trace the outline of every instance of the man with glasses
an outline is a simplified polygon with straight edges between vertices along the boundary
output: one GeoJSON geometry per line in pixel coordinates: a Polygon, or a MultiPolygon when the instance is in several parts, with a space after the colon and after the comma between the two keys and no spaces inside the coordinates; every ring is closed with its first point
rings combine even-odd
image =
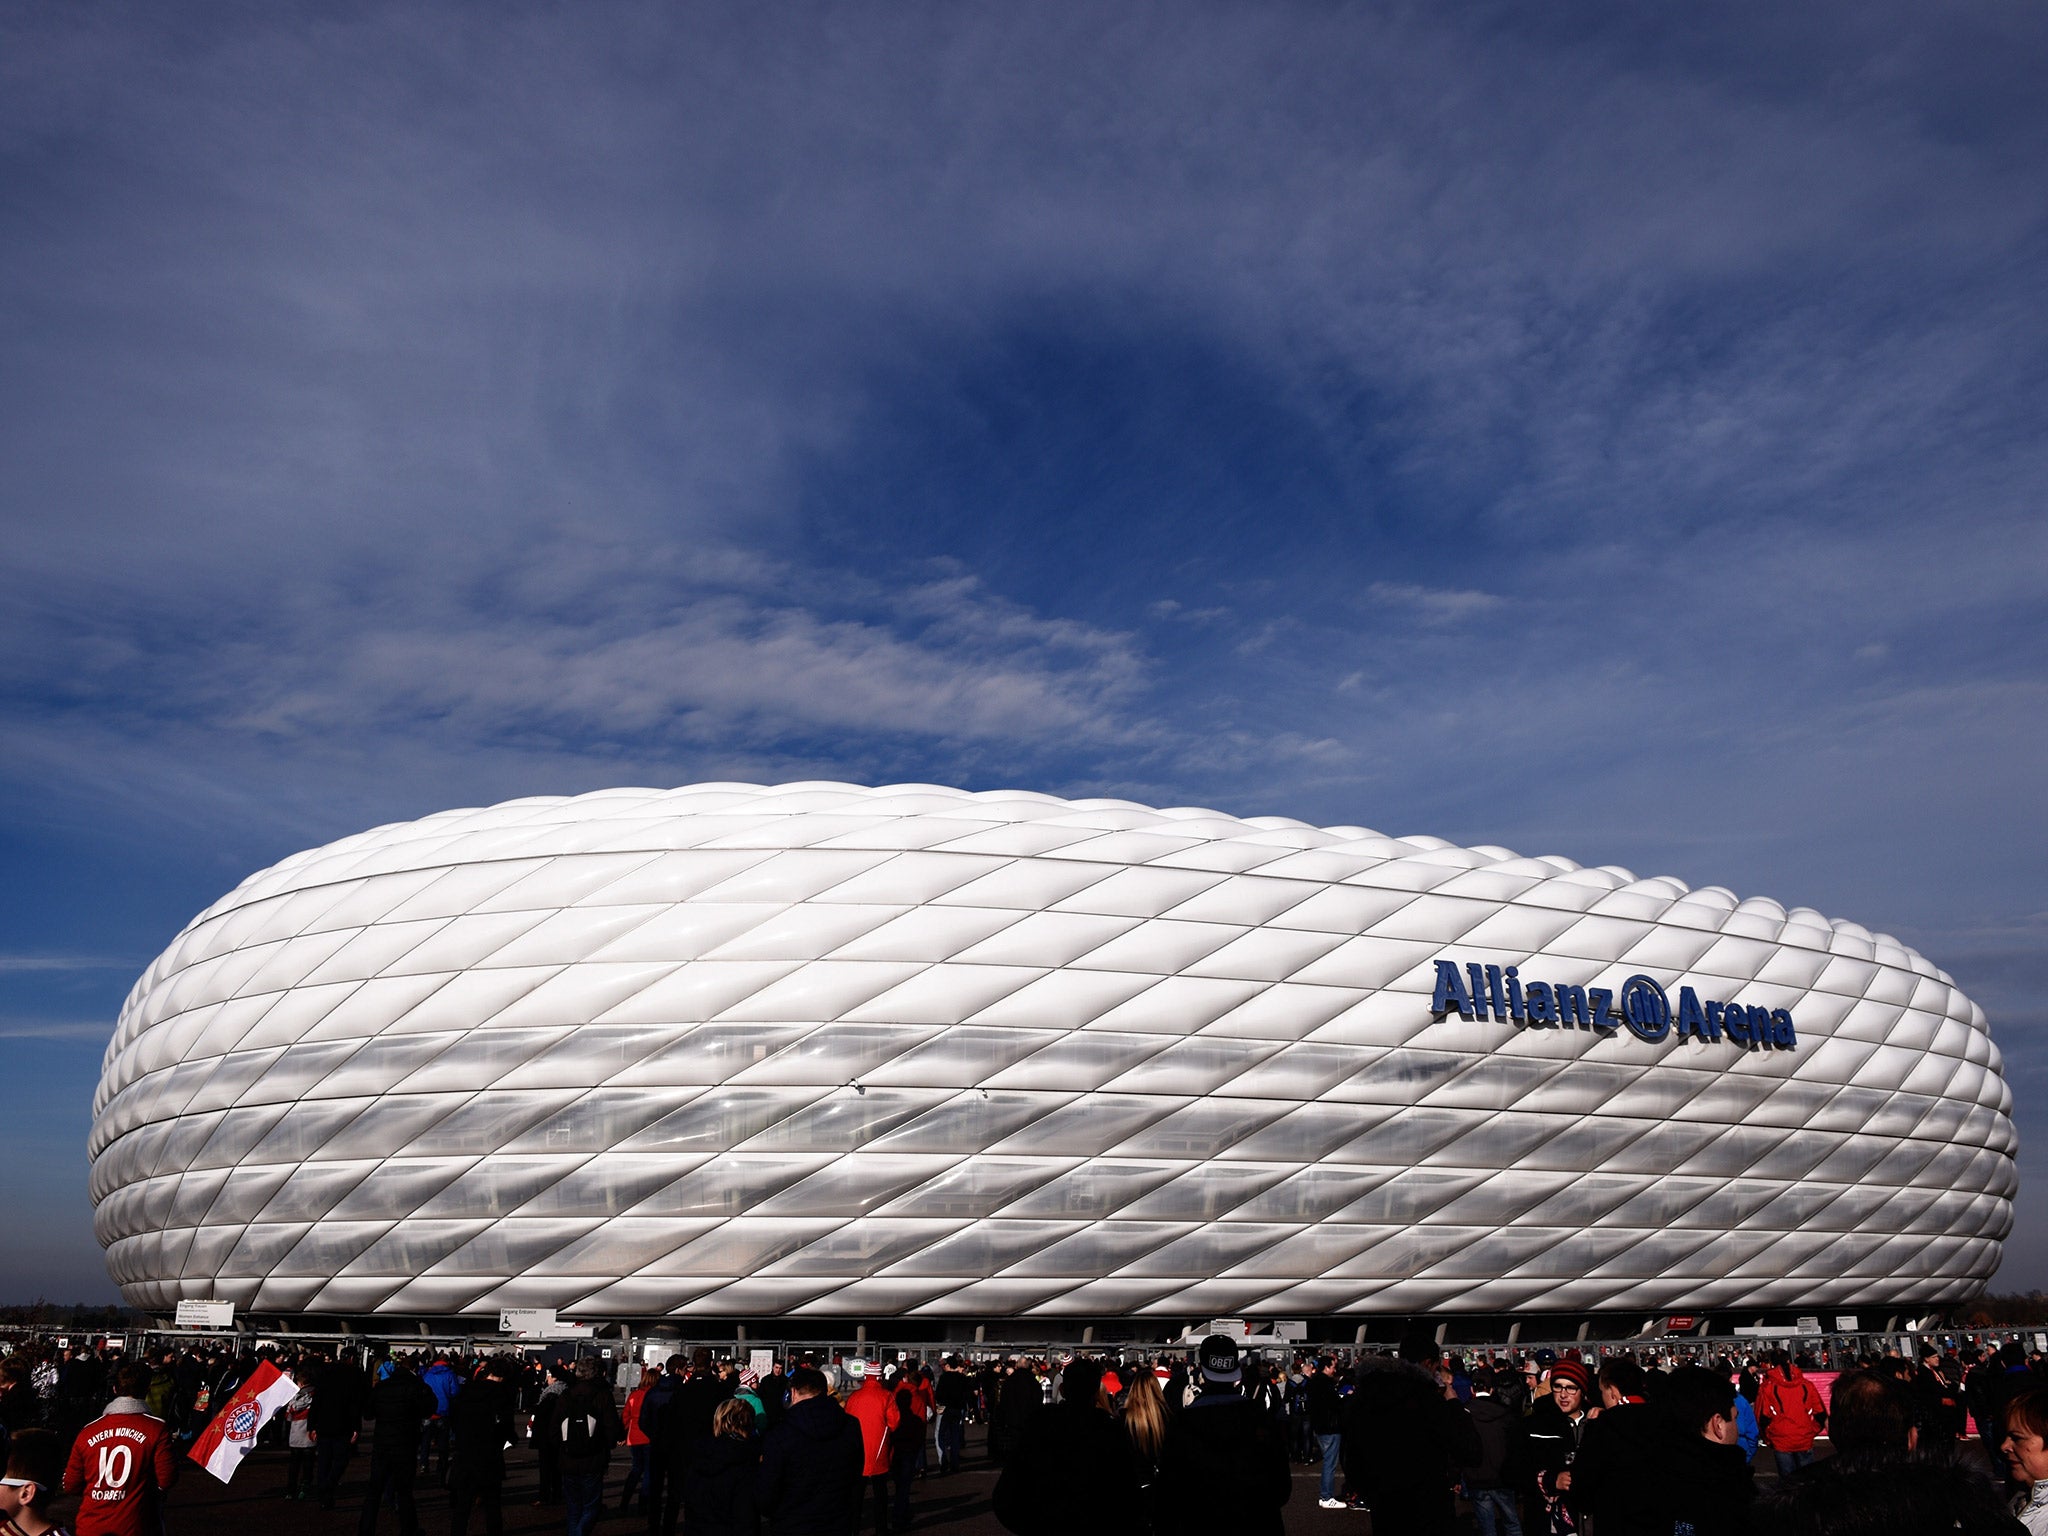
{"type": "Polygon", "coordinates": [[[1571,1493],[1572,1471],[1586,1423],[1586,1391],[1589,1374],[1577,1360],[1562,1359],[1550,1367],[1548,1396],[1538,1401],[1528,1420],[1527,1437],[1535,1473],[1536,1490],[1541,1499],[1550,1536],[1567,1536],[1577,1530],[1576,1505],[1571,1493]]]}

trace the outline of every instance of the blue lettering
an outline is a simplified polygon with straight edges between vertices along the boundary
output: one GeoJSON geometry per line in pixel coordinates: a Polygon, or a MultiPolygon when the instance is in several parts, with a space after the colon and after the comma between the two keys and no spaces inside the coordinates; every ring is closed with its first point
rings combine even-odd
{"type": "Polygon", "coordinates": [[[1505,973],[1510,1018],[1515,1022],[1523,1022],[1526,1018],[1522,988],[1518,980],[1518,972],[1516,967],[1510,966],[1505,969],[1505,973]]]}
{"type": "Polygon", "coordinates": [[[1583,986],[1557,984],[1552,987],[1556,1008],[1560,1022],[1583,1029],[1590,1028],[1593,1022],[1593,1013],[1589,1006],[1586,990],[1583,986]]]}
{"type": "Polygon", "coordinates": [[[1620,1028],[1625,1021],[1613,1009],[1611,1005],[1614,994],[1609,988],[1591,988],[1588,992],[1592,1014],[1592,1021],[1595,1029],[1612,1030],[1620,1028]]]}
{"type": "Polygon", "coordinates": [[[1526,988],[1526,1006],[1529,1022],[1533,1025],[1541,1027],[1554,1027],[1560,1022],[1559,1013],[1551,985],[1540,981],[1531,981],[1526,988]]]}
{"type": "Polygon", "coordinates": [[[1435,962],[1436,982],[1431,1005],[1432,1012],[1440,1020],[1451,1011],[1457,1012],[1462,1019],[1471,1020],[1474,1016],[1473,1001],[1460,976],[1458,966],[1451,961],[1439,960],[1435,962]]]}
{"type": "Polygon", "coordinates": [[[1748,1046],[1752,1045],[1758,1038],[1752,1023],[1754,1016],[1763,1010],[1734,1008],[1725,1010],[1722,1021],[1728,1040],[1748,1046]]]}
{"type": "Polygon", "coordinates": [[[1789,1049],[1796,1047],[1796,1038],[1792,1016],[1786,1009],[1771,1010],[1768,1017],[1772,1027],[1771,1042],[1774,1046],[1789,1049]]]}
{"type": "Polygon", "coordinates": [[[1484,972],[1481,965],[1474,963],[1468,963],[1466,969],[1470,982],[1470,995],[1473,1001],[1477,1017],[1482,1020],[1488,1017],[1488,1008],[1484,972]]]}
{"type": "Polygon", "coordinates": [[[1509,1015],[1504,996],[1502,970],[1498,965],[1488,965],[1484,968],[1494,1021],[1509,1022],[1509,1015]]]}
{"type": "Polygon", "coordinates": [[[1690,1037],[1703,1040],[1709,1038],[1708,1022],[1719,1005],[1709,1002],[1703,1011],[1695,990],[1688,986],[1680,988],[1675,1033],[1681,1038],[1690,1037]]]}

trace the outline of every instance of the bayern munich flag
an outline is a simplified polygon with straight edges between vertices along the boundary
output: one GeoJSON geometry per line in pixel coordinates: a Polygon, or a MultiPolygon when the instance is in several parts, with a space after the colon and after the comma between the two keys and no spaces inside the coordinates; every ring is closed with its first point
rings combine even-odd
{"type": "Polygon", "coordinates": [[[193,1444],[188,1454],[224,1483],[228,1482],[243,1459],[254,1447],[259,1429],[279,1409],[299,1392],[295,1380],[265,1360],[247,1381],[239,1387],[193,1444]]]}

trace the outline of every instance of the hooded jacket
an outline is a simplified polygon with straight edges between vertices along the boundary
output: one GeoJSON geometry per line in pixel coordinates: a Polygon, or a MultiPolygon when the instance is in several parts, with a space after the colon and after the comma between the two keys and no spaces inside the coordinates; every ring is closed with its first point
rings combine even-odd
{"type": "Polygon", "coordinates": [[[1004,1528],[1021,1536],[1115,1536],[1141,1527],[1143,1511],[1138,1471],[1128,1437],[1118,1423],[1098,1407],[1062,1402],[1032,1418],[1004,1465],[993,1493],[993,1509],[1004,1528]]]}
{"type": "Polygon", "coordinates": [[[1810,1451],[1826,1417],[1826,1405],[1815,1385],[1794,1365],[1773,1366],[1761,1386],[1755,1406],[1762,1429],[1763,1442],[1775,1451],[1792,1452],[1810,1451]]]}
{"type": "Polygon", "coordinates": [[[794,1401],[778,1425],[765,1436],[756,1486],[758,1512],[769,1519],[776,1536],[843,1536],[858,1526],[864,1459],[863,1437],[859,1423],[827,1394],[794,1401]]]}
{"type": "Polygon", "coordinates": [[[683,1527],[694,1536],[754,1536],[757,1529],[757,1478],[760,1461],[760,1442],[754,1438],[738,1439],[722,1434],[699,1442],[682,1473],[683,1527]]]}
{"type": "Polygon", "coordinates": [[[1284,1438],[1274,1419],[1232,1387],[1209,1386],[1168,1422],[1155,1489],[1155,1529],[1191,1536],[1212,1532],[1229,1536],[1280,1536],[1284,1529],[1282,1511],[1292,1491],[1292,1473],[1284,1438]]]}
{"type": "Polygon", "coordinates": [[[1439,1494],[1448,1511],[1448,1490],[1459,1468],[1480,1461],[1481,1447],[1469,1413],[1462,1403],[1445,1398],[1436,1377],[1411,1362],[1371,1358],[1361,1363],[1354,1390],[1343,1407],[1341,1458],[1345,1476],[1375,1508],[1400,1504],[1412,1497],[1427,1497],[1433,1504],[1439,1494]]]}
{"type": "Polygon", "coordinates": [[[891,1464],[889,1436],[894,1405],[893,1395],[874,1374],[869,1374],[847,1399],[846,1410],[858,1423],[862,1434],[864,1450],[863,1476],[872,1477],[889,1473],[891,1464]]]}

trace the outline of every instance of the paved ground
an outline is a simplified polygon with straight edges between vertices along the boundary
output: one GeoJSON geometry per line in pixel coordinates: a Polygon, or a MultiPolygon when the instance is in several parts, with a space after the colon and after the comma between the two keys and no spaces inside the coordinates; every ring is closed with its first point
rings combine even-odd
{"type": "MultiPolygon", "coordinates": [[[[282,1452],[260,1451],[244,1462],[231,1485],[223,1487],[203,1470],[187,1461],[170,1501],[169,1536],[349,1536],[357,1530],[368,1463],[364,1453],[353,1459],[334,1512],[310,1503],[284,1501],[285,1458],[282,1452]]],[[[929,1477],[913,1486],[913,1531],[945,1532],[949,1536],[1005,1536],[990,1507],[996,1469],[982,1459],[979,1443],[970,1443],[968,1470],[948,1478],[929,1477]]],[[[561,1506],[534,1506],[538,1470],[530,1451],[510,1455],[504,1505],[506,1536],[532,1536],[563,1531],[561,1506]]],[[[1316,1507],[1316,1473],[1299,1467],[1286,1521],[1289,1533],[1370,1533],[1370,1518],[1362,1513],[1323,1512],[1316,1507]]],[[[416,1491],[422,1533],[439,1536],[448,1530],[448,1498],[442,1489],[424,1485],[416,1491]]],[[[645,1528],[638,1507],[625,1517],[608,1510],[597,1529],[612,1536],[635,1536],[645,1528]]],[[[616,1454],[607,1487],[608,1502],[615,1507],[624,1475],[624,1452],[616,1454]]],[[[396,1518],[386,1510],[379,1522],[381,1532],[396,1532],[396,1518]]],[[[473,1517],[471,1531],[481,1536],[482,1522],[473,1517]]]]}
{"type": "MultiPolygon", "coordinates": [[[[220,1485],[206,1472],[188,1461],[170,1501],[169,1536],[346,1536],[357,1531],[368,1461],[366,1453],[353,1459],[335,1511],[324,1511],[312,1503],[284,1501],[285,1455],[263,1450],[248,1458],[229,1487],[220,1485]]],[[[948,1478],[929,1478],[914,1485],[912,1530],[944,1532],[949,1536],[1005,1536],[990,1507],[996,1469],[983,1459],[977,1429],[971,1431],[968,1470],[948,1478]]],[[[534,1506],[538,1470],[532,1453],[522,1450],[510,1455],[504,1505],[506,1536],[537,1536],[564,1530],[560,1506],[534,1506]]],[[[1291,1536],[1370,1536],[1371,1520],[1364,1513],[1323,1511],[1316,1506],[1317,1474],[1313,1468],[1298,1467],[1284,1523],[1291,1536]]],[[[440,1536],[449,1529],[446,1492],[429,1485],[417,1489],[421,1529],[428,1536],[440,1536]]],[[[609,1509],[597,1529],[612,1536],[635,1536],[645,1528],[638,1508],[623,1517],[609,1509]]],[[[608,1501],[615,1509],[626,1462],[620,1451],[607,1484],[608,1501]]],[[[379,1521],[380,1531],[396,1532],[396,1519],[387,1510],[379,1521]]],[[[1769,1453],[1759,1454],[1759,1477],[1769,1474],[1769,1453]]],[[[481,1534],[481,1520],[472,1520],[472,1531],[481,1534]]]]}

